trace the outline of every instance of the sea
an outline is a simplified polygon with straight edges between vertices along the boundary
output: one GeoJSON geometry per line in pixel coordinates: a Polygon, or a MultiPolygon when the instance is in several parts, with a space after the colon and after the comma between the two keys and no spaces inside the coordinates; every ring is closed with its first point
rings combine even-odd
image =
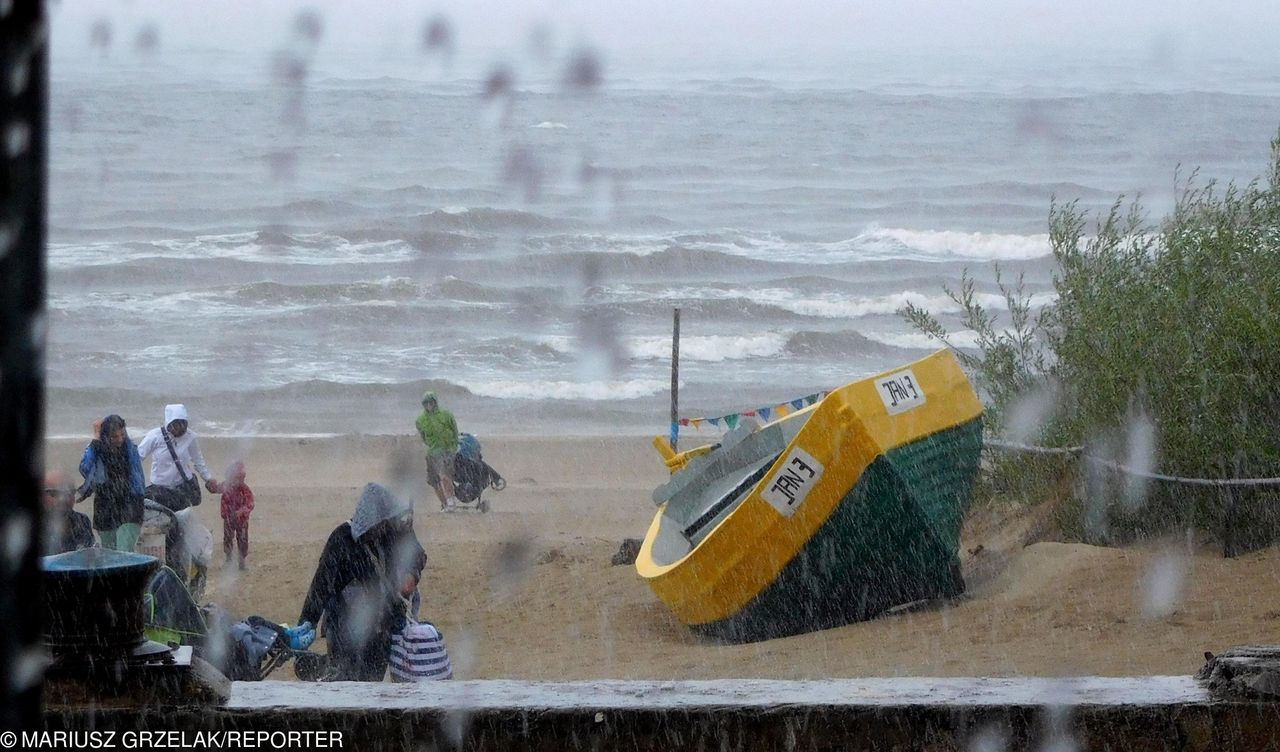
{"type": "Polygon", "coordinates": [[[47,431],[50,435],[87,436],[93,419],[118,412],[139,432],[160,423],[165,403],[186,403],[201,434],[249,436],[411,433],[422,392],[433,389],[465,429],[480,435],[665,434],[671,413],[673,313],[680,313],[678,411],[693,436],[715,436],[711,419],[783,404],[916,360],[942,345],[910,327],[899,312],[908,302],[929,309],[953,332],[952,346],[974,347],[949,295],[967,271],[985,308],[1000,318],[1008,310],[995,278],[1021,283],[1037,308],[1055,300],[1048,220],[1051,204],[1071,202],[1092,213],[1138,196],[1156,224],[1187,179],[1245,182],[1267,172],[1269,145],[1280,124],[1280,69],[1236,60],[1185,69],[1143,56],[1031,58],[1014,64],[902,55],[821,66],[614,61],[604,49],[566,76],[556,63],[434,66],[420,57],[346,56],[295,47],[255,52],[207,49],[55,55],[51,68],[47,431]]]}

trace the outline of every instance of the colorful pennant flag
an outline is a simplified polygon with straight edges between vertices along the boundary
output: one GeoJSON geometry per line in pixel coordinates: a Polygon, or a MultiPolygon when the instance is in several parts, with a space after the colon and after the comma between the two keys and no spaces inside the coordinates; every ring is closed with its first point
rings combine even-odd
{"type": "Polygon", "coordinates": [[[770,406],[766,406],[722,416],[699,418],[680,418],[676,426],[693,426],[697,431],[703,422],[708,423],[714,427],[719,428],[722,422],[731,430],[737,427],[743,417],[758,417],[766,422],[784,417],[808,405],[812,405],[829,395],[831,391],[827,390],[811,394],[800,398],[770,406]]]}

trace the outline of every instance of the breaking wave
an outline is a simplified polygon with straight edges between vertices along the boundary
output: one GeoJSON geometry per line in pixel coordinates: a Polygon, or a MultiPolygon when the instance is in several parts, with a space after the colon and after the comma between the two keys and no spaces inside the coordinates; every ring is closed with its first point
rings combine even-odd
{"type": "Polygon", "coordinates": [[[875,340],[856,331],[846,330],[833,332],[815,331],[805,331],[797,333],[788,338],[785,349],[788,354],[800,356],[821,357],[858,357],[900,354],[903,349],[937,349],[933,347],[923,348],[901,346],[875,340]]]}
{"type": "Polygon", "coordinates": [[[854,240],[869,245],[886,242],[895,243],[928,256],[944,257],[962,257],[977,260],[999,261],[1035,259],[1051,255],[1048,234],[1026,235],[952,231],[923,231],[894,228],[871,229],[854,240]]]}

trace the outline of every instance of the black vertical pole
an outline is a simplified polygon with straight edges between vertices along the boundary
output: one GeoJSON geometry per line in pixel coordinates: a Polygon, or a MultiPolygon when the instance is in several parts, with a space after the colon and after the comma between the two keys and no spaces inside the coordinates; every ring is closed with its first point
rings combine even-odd
{"type": "MultiPolygon", "coordinates": [[[[1224,502],[1223,517],[1223,529],[1222,533],[1224,558],[1234,558],[1239,551],[1239,547],[1236,535],[1236,520],[1243,490],[1233,485],[1228,485],[1223,488],[1222,497],[1224,502]]],[[[1243,450],[1237,450],[1233,459],[1232,467],[1233,469],[1232,478],[1243,478],[1244,457],[1243,450]]]]}
{"type": "Polygon", "coordinates": [[[680,309],[675,307],[673,315],[673,331],[672,354],[670,425],[670,443],[673,450],[677,449],[679,432],[678,405],[678,380],[679,358],[680,320],[680,309]]]}
{"type": "Polygon", "coordinates": [[[1235,541],[1235,527],[1234,523],[1238,494],[1238,490],[1232,486],[1224,486],[1219,493],[1222,504],[1222,542],[1224,558],[1234,558],[1236,550],[1235,541]]]}
{"type": "Polygon", "coordinates": [[[47,99],[47,28],[43,0],[0,1],[0,160],[0,686],[0,731],[30,729],[40,725],[42,596],[38,560],[41,536],[41,486],[43,471],[45,236],[48,106],[47,99]]]}

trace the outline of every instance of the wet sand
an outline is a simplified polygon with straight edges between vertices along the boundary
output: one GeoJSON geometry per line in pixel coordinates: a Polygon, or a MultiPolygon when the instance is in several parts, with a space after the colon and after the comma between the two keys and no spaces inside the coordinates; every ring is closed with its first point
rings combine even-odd
{"type": "MultiPolygon", "coordinates": [[[[321,547],[332,528],[350,516],[364,482],[381,481],[416,499],[416,529],[430,557],[421,587],[425,615],[444,631],[459,677],[564,680],[607,678],[682,679],[895,676],[1136,675],[1189,674],[1203,664],[1203,651],[1280,640],[1280,549],[1274,548],[1226,560],[1211,546],[1181,539],[1124,549],[1042,541],[1044,526],[1034,513],[974,512],[965,531],[964,556],[969,595],[957,602],[816,633],[746,645],[725,645],[700,641],[674,620],[630,567],[609,565],[623,537],[642,537],[654,510],[649,495],[666,473],[646,437],[489,438],[484,455],[510,482],[503,492],[488,491],[492,512],[443,514],[425,485],[425,470],[415,438],[348,436],[329,438],[201,438],[205,455],[219,476],[230,459],[243,457],[258,504],[251,521],[250,570],[223,569],[217,497],[207,495],[198,513],[216,535],[208,598],[239,615],[255,613],[280,621],[295,621],[321,547]]],[[[50,440],[47,465],[73,472],[84,441],[50,440]]]]}

